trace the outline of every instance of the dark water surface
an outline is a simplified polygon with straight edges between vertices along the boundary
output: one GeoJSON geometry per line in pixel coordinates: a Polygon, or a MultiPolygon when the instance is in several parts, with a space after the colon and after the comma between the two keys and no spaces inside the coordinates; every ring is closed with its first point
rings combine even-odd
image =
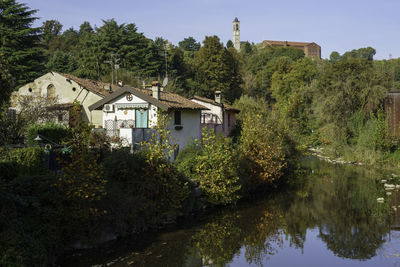
{"type": "Polygon", "coordinates": [[[397,184],[395,180],[390,180],[392,174],[371,170],[367,167],[334,165],[311,158],[303,162],[309,171],[304,177],[299,178],[301,184],[295,189],[263,197],[256,201],[242,204],[235,208],[228,208],[197,218],[193,218],[191,223],[156,234],[147,234],[133,240],[123,240],[115,242],[106,248],[82,253],[64,260],[62,265],[69,266],[325,266],[400,266],[400,193],[394,189],[388,197],[380,179],[387,179],[389,183],[397,184]],[[385,197],[384,203],[376,202],[379,197],[385,197]]]}

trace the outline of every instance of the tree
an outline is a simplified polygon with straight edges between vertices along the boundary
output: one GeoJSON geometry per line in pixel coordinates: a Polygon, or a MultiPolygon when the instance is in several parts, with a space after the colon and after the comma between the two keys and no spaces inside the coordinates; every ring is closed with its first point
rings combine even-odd
{"type": "Polygon", "coordinates": [[[47,69],[51,71],[53,71],[65,73],[71,73],[77,69],[77,63],[75,59],[72,55],[73,54],[61,52],[60,50],[57,50],[46,65],[47,69]]]}
{"type": "Polygon", "coordinates": [[[184,38],[184,40],[179,42],[179,48],[183,49],[184,51],[188,51],[192,52],[197,51],[199,50],[201,46],[199,42],[195,42],[197,41],[192,37],[187,37],[189,38],[184,38]]]}
{"type": "Polygon", "coordinates": [[[202,139],[203,145],[202,149],[198,150],[193,146],[184,152],[196,151],[194,154],[188,154],[186,155],[194,160],[190,161],[184,158],[186,156],[181,156],[181,162],[180,167],[186,168],[189,167],[185,172],[191,179],[199,184],[207,199],[207,201],[215,205],[224,205],[236,202],[240,197],[239,190],[240,192],[241,187],[238,174],[239,166],[236,152],[232,143],[231,139],[223,136],[216,136],[213,129],[208,129],[204,126],[202,134],[202,139]]]}
{"type": "Polygon", "coordinates": [[[391,84],[390,76],[374,68],[373,63],[367,59],[353,58],[338,61],[333,63],[327,62],[322,65],[318,75],[311,86],[311,93],[313,96],[313,112],[321,125],[329,126],[332,131],[326,138],[331,142],[336,140],[342,142],[347,142],[350,133],[349,122],[354,113],[361,112],[366,115],[379,109],[382,101],[386,96],[391,84]]]}
{"type": "Polygon", "coordinates": [[[233,42],[230,40],[228,40],[226,44],[226,47],[229,48],[233,48],[234,46],[233,47],[233,42]]]}
{"type": "Polygon", "coordinates": [[[245,164],[248,177],[250,178],[251,184],[254,188],[275,184],[284,173],[288,163],[286,159],[292,155],[289,154],[288,145],[285,141],[284,131],[282,131],[279,121],[273,117],[267,103],[262,99],[256,99],[248,97],[241,97],[237,104],[238,107],[243,107],[239,117],[242,128],[240,139],[240,150],[242,159],[245,164]]]}
{"type": "Polygon", "coordinates": [[[342,55],[343,60],[344,59],[353,58],[357,58],[366,59],[370,61],[374,60],[373,59],[373,57],[376,53],[376,51],[374,48],[370,47],[366,47],[366,48],[353,49],[353,50],[346,52],[342,55]]]}
{"type": "Polygon", "coordinates": [[[42,31],[43,31],[42,38],[42,43],[47,46],[49,45],[49,44],[53,39],[61,34],[62,27],[63,27],[61,23],[56,20],[45,20],[47,21],[43,22],[42,31]]]}
{"type": "Polygon", "coordinates": [[[106,195],[105,185],[108,181],[102,176],[103,168],[98,162],[99,154],[89,149],[89,141],[92,133],[91,128],[82,118],[81,113],[81,106],[75,102],[70,115],[70,120],[71,128],[65,142],[67,146],[71,149],[71,153],[64,157],[58,159],[62,167],[62,172],[58,174],[58,178],[54,185],[61,190],[67,199],[71,201],[71,207],[75,212],[76,219],[88,218],[92,215],[103,215],[94,205],[93,202],[97,202],[106,195]]]}
{"type": "Polygon", "coordinates": [[[245,53],[246,54],[251,54],[253,52],[253,48],[251,44],[247,41],[243,42],[241,44],[241,52],[245,53]]]}
{"type": "Polygon", "coordinates": [[[86,21],[84,22],[80,25],[79,31],[79,35],[87,34],[88,33],[94,33],[94,31],[92,27],[89,22],[86,21]]]}
{"type": "Polygon", "coordinates": [[[335,51],[333,51],[330,55],[330,61],[335,62],[336,62],[341,59],[341,57],[339,53],[335,51]]]}
{"type": "Polygon", "coordinates": [[[212,97],[217,90],[221,91],[227,100],[232,102],[241,95],[241,89],[240,85],[241,81],[241,77],[239,73],[239,64],[233,54],[238,52],[234,50],[229,50],[223,47],[218,37],[216,35],[211,37],[206,37],[201,48],[195,55],[195,60],[196,74],[195,78],[197,82],[201,86],[199,89],[198,94],[208,97],[212,97]]]}
{"type": "Polygon", "coordinates": [[[24,4],[17,3],[15,0],[4,0],[0,2],[0,52],[9,65],[9,72],[15,80],[15,86],[18,87],[31,81],[45,73],[43,51],[40,47],[40,38],[41,28],[38,27],[34,28],[31,27],[33,23],[37,18],[33,16],[37,11],[35,10],[31,10],[24,4]]]}
{"type": "Polygon", "coordinates": [[[0,55],[0,108],[4,105],[2,104],[8,103],[10,94],[12,90],[12,80],[8,70],[8,65],[4,58],[3,58],[1,54],[0,55]]]}

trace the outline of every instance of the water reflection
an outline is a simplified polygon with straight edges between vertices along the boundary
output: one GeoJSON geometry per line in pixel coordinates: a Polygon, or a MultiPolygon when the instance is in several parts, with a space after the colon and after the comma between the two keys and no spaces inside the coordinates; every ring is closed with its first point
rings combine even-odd
{"type": "MultiPolygon", "coordinates": [[[[108,264],[116,266],[237,266],[249,265],[260,266],[271,264],[281,266],[296,264],[301,266],[300,262],[309,262],[306,264],[343,265],[356,266],[357,264],[368,265],[392,266],[400,260],[400,255],[388,251],[393,251],[393,244],[399,244],[400,238],[398,232],[391,236],[390,229],[392,222],[391,202],[379,203],[375,200],[385,194],[380,178],[385,175],[362,167],[333,165],[313,159],[303,162],[309,169],[308,174],[300,178],[300,186],[295,190],[267,196],[262,200],[243,205],[233,210],[226,210],[210,215],[203,221],[183,229],[169,232],[150,237],[143,243],[143,239],[114,246],[109,254],[94,252],[70,259],[63,264],[82,266],[108,264]]],[[[399,193],[395,191],[392,199],[399,199],[399,193]]]]}

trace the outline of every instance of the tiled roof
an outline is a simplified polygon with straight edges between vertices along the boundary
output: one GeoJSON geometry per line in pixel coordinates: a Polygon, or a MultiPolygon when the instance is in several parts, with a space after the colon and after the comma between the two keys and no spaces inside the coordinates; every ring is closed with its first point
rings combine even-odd
{"type": "Polygon", "coordinates": [[[70,74],[58,73],[58,74],[63,76],[66,78],[71,80],[75,82],[81,86],[94,93],[104,97],[110,95],[112,92],[120,89],[120,87],[116,85],[111,85],[112,91],[104,88],[110,88],[111,83],[107,83],[99,81],[89,79],[79,78],[70,74]]]}
{"type": "Polygon", "coordinates": [[[131,93],[148,102],[152,104],[165,110],[170,109],[182,109],[201,110],[205,110],[209,109],[205,107],[181,96],[173,93],[161,91],[160,94],[160,99],[157,99],[152,96],[152,90],[135,88],[129,86],[125,86],[120,89],[114,92],[110,95],[95,103],[89,107],[90,110],[101,109],[105,103],[106,104],[125,93],[131,93]]]}
{"type": "Polygon", "coordinates": [[[265,40],[261,43],[264,45],[272,45],[285,46],[283,45],[292,46],[308,46],[312,44],[318,45],[316,43],[312,42],[297,42],[283,41],[265,40]]]}
{"type": "Polygon", "coordinates": [[[195,96],[191,99],[195,99],[201,101],[218,106],[222,106],[223,105],[226,110],[230,110],[232,111],[239,112],[239,110],[229,105],[224,103],[222,104],[218,103],[214,100],[208,98],[197,96],[195,96]]]}
{"type": "MultiPolygon", "coordinates": [[[[172,93],[163,91],[160,92],[160,97],[159,101],[164,104],[170,108],[175,109],[188,109],[207,110],[207,108],[203,106],[177,94],[172,93]]],[[[133,88],[147,95],[152,97],[152,90],[146,89],[133,88]]]]}

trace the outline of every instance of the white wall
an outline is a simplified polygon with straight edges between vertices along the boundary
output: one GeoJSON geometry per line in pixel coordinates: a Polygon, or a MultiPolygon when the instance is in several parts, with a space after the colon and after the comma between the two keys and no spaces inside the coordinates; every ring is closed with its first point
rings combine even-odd
{"type": "MultiPolygon", "coordinates": [[[[195,102],[204,106],[208,108],[210,110],[206,110],[202,111],[205,113],[209,113],[214,114],[218,116],[218,124],[222,124],[223,115],[222,113],[222,109],[220,106],[211,104],[211,103],[200,101],[202,100],[192,99],[191,101],[195,102]]],[[[206,121],[206,123],[210,123],[208,122],[206,121]]]]}
{"type": "MultiPolygon", "coordinates": [[[[167,128],[171,130],[171,135],[173,143],[179,145],[179,151],[186,147],[187,143],[193,139],[200,139],[201,133],[200,125],[201,111],[199,110],[181,110],[181,123],[182,129],[180,130],[175,129],[175,123],[174,117],[175,111],[171,110],[168,114],[169,123],[167,128]]],[[[157,124],[157,107],[135,96],[134,95],[132,101],[126,101],[126,94],[125,94],[108,103],[109,104],[125,104],[129,103],[136,104],[147,104],[149,108],[148,109],[148,125],[150,129],[157,124]]],[[[114,112],[107,112],[103,111],[103,127],[105,127],[105,120],[115,120],[116,117],[118,121],[119,120],[126,120],[131,119],[135,120],[135,109],[126,109],[120,110],[114,105],[114,112]]],[[[124,135],[128,135],[128,133],[122,133],[120,130],[120,133],[124,135]]]]}
{"type": "Polygon", "coordinates": [[[175,137],[174,143],[179,144],[179,150],[184,149],[187,145],[193,138],[200,140],[201,135],[200,122],[201,110],[181,110],[181,122],[182,130],[175,130],[174,119],[174,111],[169,112],[170,122],[168,127],[171,131],[171,136],[175,137]]]}
{"type": "MultiPolygon", "coordinates": [[[[124,94],[119,97],[109,102],[108,104],[113,104],[114,106],[114,111],[112,112],[105,112],[103,108],[103,127],[105,127],[105,121],[108,120],[115,120],[115,118],[118,120],[136,120],[135,115],[135,109],[119,109],[114,105],[119,104],[141,104],[148,105],[149,107],[149,103],[142,99],[137,97],[137,96],[132,95],[133,98],[131,102],[126,99],[127,94],[124,94]]],[[[148,113],[148,119],[150,116],[149,115],[148,113]]]]}

